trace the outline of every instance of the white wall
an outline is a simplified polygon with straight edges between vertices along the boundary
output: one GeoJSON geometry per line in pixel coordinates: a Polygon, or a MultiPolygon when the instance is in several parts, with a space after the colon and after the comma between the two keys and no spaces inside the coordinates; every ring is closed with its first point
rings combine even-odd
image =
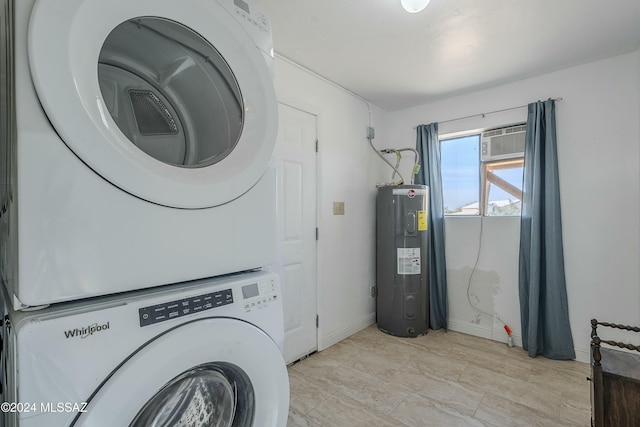
{"type": "MultiPolygon", "coordinates": [[[[425,123],[440,122],[470,115],[510,108],[549,98],[564,98],[557,105],[558,152],[567,286],[571,326],[578,359],[588,361],[590,319],[633,324],[640,324],[640,131],[640,51],[529,79],[388,114],[388,134],[392,135],[397,147],[415,145],[415,125],[425,123]]],[[[479,298],[475,302],[484,310],[493,310],[512,327],[519,344],[520,330],[517,283],[517,254],[520,224],[512,218],[485,218],[481,255],[470,291],[479,298]]],[[[476,260],[480,218],[448,218],[445,223],[447,267],[449,280],[450,328],[500,340],[506,339],[501,323],[482,317],[478,318],[467,301],[466,292],[471,270],[476,260]]],[[[526,120],[526,108],[440,124],[440,134],[511,124],[526,120]]]]}
{"type": "MultiPolygon", "coordinates": [[[[375,322],[375,299],[370,297],[369,287],[375,284],[375,205],[376,183],[382,180],[380,161],[368,145],[365,130],[369,123],[369,108],[366,103],[351,94],[283,59],[276,58],[275,83],[278,100],[317,115],[319,146],[317,175],[319,239],[317,243],[318,265],[319,346],[321,350],[375,322]],[[333,201],[345,202],[345,216],[333,216],[333,201]]],[[[376,129],[376,144],[384,140],[384,112],[371,105],[373,125],[376,129]]]]}
{"type": "MultiPolygon", "coordinates": [[[[444,123],[451,119],[524,105],[535,100],[562,97],[557,106],[558,146],[567,286],[574,343],[580,360],[588,360],[590,318],[623,323],[640,324],[640,66],[640,51],[493,88],[388,114],[372,105],[376,147],[413,147],[415,143],[415,124],[441,122],[440,133],[445,134],[516,123],[526,120],[526,108],[444,123]]],[[[288,62],[278,59],[276,63],[276,88],[279,99],[318,115],[320,150],[318,157],[318,224],[321,238],[318,242],[319,349],[325,348],[375,321],[375,304],[368,291],[375,281],[375,183],[389,180],[389,171],[368,147],[364,133],[369,121],[369,108],[361,100],[288,62]],[[332,216],[333,201],[345,201],[345,216],[332,216]]],[[[511,326],[519,345],[520,327],[517,282],[519,223],[517,218],[484,218],[482,248],[470,289],[471,298],[482,310],[495,312],[511,326]]],[[[456,217],[446,219],[450,328],[505,342],[506,336],[500,322],[479,315],[468,305],[466,291],[477,254],[480,218],[456,217]]]]}

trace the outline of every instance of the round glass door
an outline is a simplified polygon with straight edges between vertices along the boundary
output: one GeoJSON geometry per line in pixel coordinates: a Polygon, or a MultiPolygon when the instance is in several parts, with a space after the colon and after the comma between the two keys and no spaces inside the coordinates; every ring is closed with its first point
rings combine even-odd
{"type": "Polygon", "coordinates": [[[101,92],[108,111],[120,130],[136,147],[157,160],[177,167],[206,167],[223,160],[235,147],[242,132],[244,106],[238,83],[229,66],[217,50],[201,36],[189,28],[170,20],[151,17],[142,17],[129,20],[119,25],[109,35],[101,48],[98,65],[98,76],[101,92]]]}
{"type": "Polygon", "coordinates": [[[253,422],[255,405],[253,388],[245,372],[236,365],[221,362],[203,365],[183,373],[170,381],[142,408],[129,427],[215,427],[238,427],[251,426],[253,422]]]}
{"type": "Polygon", "coordinates": [[[135,1],[127,0],[66,0],[62,2],[35,0],[30,19],[28,52],[31,75],[39,101],[53,129],[41,132],[42,143],[66,145],[84,165],[122,191],[157,205],[185,209],[209,208],[230,202],[253,188],[269,167],[276,143],[278,124],[277,104],[271,71],[273,55],[259,49],[257,42],[243,26],[252,24],[235,17],[238,6],[233,2],[186,0],[179,2],[172,0],[135,1]]]}

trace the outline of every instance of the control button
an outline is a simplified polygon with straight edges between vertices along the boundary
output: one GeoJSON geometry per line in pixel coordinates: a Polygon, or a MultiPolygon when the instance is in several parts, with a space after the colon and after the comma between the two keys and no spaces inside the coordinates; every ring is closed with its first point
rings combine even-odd
{"type": "MultiPolygon", "coordinates": [[[[139,309],[139,319],[141,327],[191,314],[205,310],[207,310],[233,303],[233,293],[232,289],[227,289],[206,294],[183,299],[145,307],[139,309]]],[[[245,308],[249,308],[248,304],[245,308]]]]}

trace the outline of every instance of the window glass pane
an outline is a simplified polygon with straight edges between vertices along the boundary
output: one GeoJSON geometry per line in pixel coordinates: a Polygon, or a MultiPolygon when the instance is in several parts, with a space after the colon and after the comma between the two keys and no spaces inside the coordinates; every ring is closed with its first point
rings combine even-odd
{"type": "Polygon", "coordinates": [[[444,207],[446,215],[479,215],[480,166],[479,157],[479,151],[480,135],[470,135],[441,141],[441,166],[442,174],[444,207]]]}
{"type": "Polygon", "coordinates": [[[521,199],[523,172],[522,160],[518,160],[515,164],[501,166],[492,170],[490,165],[487,170],[489,185],[489,190],[487,206],[485,211],[485,215],[490,216],[519,216],[521,213],[521,199]],[[493,177],[489,176],[493,173],[493,177]]]}

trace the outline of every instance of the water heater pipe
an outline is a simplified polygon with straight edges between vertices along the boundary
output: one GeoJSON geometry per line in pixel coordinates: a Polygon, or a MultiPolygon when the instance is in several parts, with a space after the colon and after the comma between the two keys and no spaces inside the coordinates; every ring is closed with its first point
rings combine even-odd
{"type": "Polygon", "coordinates": [[[395,176],[396,173],[400,178],[400,181],[393,181],[391,183],[383,184],[384,185],[401,185],[404,183],[404,179],[401,174],[395,166],[384,157],[382,153],[375,148],[372,141],[373,137],[368,135],[367,139],[373,151],[386,163],[394,170],[394,174],[392,177],[392,181],[395,176]]]}

